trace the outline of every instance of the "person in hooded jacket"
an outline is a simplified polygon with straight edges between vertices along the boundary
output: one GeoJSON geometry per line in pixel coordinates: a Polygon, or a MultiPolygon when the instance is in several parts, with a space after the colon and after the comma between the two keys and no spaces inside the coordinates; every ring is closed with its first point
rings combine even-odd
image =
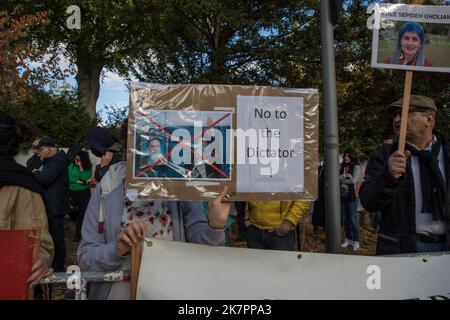
{"type": "MultiPolygon", "coordinates": [[[[229,215],[231,203],[227,200],[227,187],[213,200],[209,202],[207,219],[203,211],[203,202],[198,201],[131,200],[126,197],[125,190],[125,176],[126,164],[124,160],[111,164],[93,192],[87,209],[82,227],[82,238],[77,252],[80,268],[84,271],[92,271],[107,272],[119,270],[129,270],[131,265],[130,253],[132,245],[145,236],[162,239],[212,245],[223,245],[225,241],[225,226],[229,215]]],[[[116,299],[130,299],[130,282],[91,283],[88,298],[93,300],[116,299]]],[[[122,126],[121,140],[126,148],[127,121],[122,126]]]]}
{"type": "Polygon", "coordinates": [[[57,149],[55,141],[49,137],[44,137],[37,146],[40,155],[43,159],[43,167],[39,170],[33,170],[33,173],[43,189],[49,205],[49,209],[54,223],[54,233],[55,257],[53,263],[53,268],[58,272],[64,271],[65,265],[65,251],[64,228],[64,216],[69,213],[70,209],[69,202],[69,184],[68,169],[69,162],[65,152],[57,149]]]}

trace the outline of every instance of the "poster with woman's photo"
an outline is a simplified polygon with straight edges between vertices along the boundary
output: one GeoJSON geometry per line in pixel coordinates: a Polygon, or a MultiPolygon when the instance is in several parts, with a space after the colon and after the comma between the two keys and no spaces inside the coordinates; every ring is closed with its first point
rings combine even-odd
{"type": "Polygon", "coordinates": [[[398,69],[416,71],[450,72],[450,6],[435,6],[388,4],[380,4],[375,10],[375,27],[373,31],[372,66],[378,68],[398,69]]]}

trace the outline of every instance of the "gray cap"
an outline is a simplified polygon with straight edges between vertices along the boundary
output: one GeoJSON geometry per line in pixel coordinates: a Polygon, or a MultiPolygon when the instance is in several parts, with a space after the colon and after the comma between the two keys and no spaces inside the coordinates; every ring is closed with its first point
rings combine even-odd
{"type": "MultiPolygon", "coordinates": [[[[416,95],[412,95],[411,94],[409,108],[410,106],[410,111],[437,111],[437,108],[433,99],[430,98],[425,96],[416,95]]],[[[387,106],[386,109],[388,112],[392,112],[396,109],[400,108],[401,109],[403,105],[403,98],[400,99],[387,106]]]]}

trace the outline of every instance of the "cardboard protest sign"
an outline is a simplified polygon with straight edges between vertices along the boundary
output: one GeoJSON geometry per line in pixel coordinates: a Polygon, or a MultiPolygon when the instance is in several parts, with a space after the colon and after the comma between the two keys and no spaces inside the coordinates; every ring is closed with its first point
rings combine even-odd
{"type": "Polygon", "coordinates": [[[315,199],[317,194],[318,140],[318,91],[311,89],[285,89],[251,86],[209,85],[160,85],[139,83],[131,87],[128,136],[127,171],[127,194],[129,198],[154,199],[205,200],[216,197],[226,183],[229,187],[232,200],[274,200],[315,199]]]}
{"type": "Polygon", "coordinates": [[[413,71],[450,72],[450,6],[405,5],[401,4],[376,4],[374,8],[375,12],[375,24],[373,30],[372,66],[378,68],[399,69],[413,71]]]}

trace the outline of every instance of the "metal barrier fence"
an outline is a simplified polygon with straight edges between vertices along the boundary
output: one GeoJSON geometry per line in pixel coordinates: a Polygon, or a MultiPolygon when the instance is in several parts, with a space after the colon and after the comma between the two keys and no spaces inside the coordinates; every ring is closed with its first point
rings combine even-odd
{"type": "Polygon", "coordinates": [[[69,266],[67,273],[59,272],[55,273],[51,276],[47,278],[41,280],[40,284],[66,284],[68,289],[73,289],[75,292],[75,300],[87,300],[87,284],[91,282],[105,282],[130,281],[130,271],[101,272],[80,272],[79,266],[69,266]]]}

